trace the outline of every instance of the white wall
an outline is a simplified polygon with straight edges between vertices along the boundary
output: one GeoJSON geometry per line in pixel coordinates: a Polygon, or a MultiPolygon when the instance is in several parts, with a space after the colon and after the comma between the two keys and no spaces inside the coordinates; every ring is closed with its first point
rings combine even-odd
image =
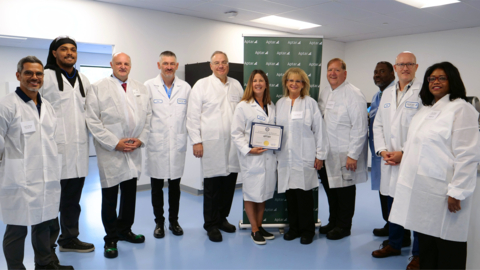
{"type": "Polygon", "coordinates": [[[463,80],[467,89],[467,95],[480,96],[480,88],[478,83],[480,56],[478,43],[480,45],[480,27],[472,28],[444,31],[404,36],[375,39],[347,43],[345,47],[345,59],[347,66],[347,80],[362,90],[369,102],[378,89],[373,82],[373,72],[378,61],[388,61],[393,64],[397,55],[403,51],[411,51],[416,55],[419,66],[417,72],[416,77],[423,81],[423,77],[426,69],[433,64],[442,61],[448,61],[453,63],[460,71],[463,80]]]}

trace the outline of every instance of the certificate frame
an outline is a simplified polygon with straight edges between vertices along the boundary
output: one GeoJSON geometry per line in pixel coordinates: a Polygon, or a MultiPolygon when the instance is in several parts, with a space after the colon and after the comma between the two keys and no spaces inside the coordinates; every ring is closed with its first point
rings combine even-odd
{"type": "Polygon", "coordinates": [[[284,127],[279,125],[266,124],[264,123],[253,122],[251,127],[250,134],[249,146],[250,148],[259,147],[270,150],[281,151],[281,149],[283,141],[283,135],[284,127]],[[253,145],[252,142],[253,133],[255,126],[264,126],[277,128],[281,130],[280,140],[279,143],[279,147],[267,147],[263,145],[253,145]]]}

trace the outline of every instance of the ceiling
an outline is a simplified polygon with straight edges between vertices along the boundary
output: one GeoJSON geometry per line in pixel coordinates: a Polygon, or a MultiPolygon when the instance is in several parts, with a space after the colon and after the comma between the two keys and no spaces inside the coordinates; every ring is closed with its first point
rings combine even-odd
{"type": "MultiPolygon", "coordinates": [[[[10,36],[0,35],[0,46],[13,47],[29,48],[42,49],[48,50],[51,43],[53,39],[44,39],[38,38],[24,37],[10,36]]],[[[107,54],[112,54],[112,45],[102,44],[97,44],[77,42],[77,48],[78,52],[96,53],[107,54]]]]}
{"type": "Polygon", "coordinates": [[[391,0],[88,0],[148,9],[214,20],[286,32],[301,35],[320,35],[332,40],[347,42],[376,38],[422,33],[480,26],[480,0],[463,0],[459,3],[444,6],[419,9],[391,0]],[[256,23],[249,21],[268,15],[275,15],[322,25],[316,28],[303,30],[292,30],[256,23]],[[237,11],[239,16],[230,19],[224,13],[230,11],[237,11]]]}

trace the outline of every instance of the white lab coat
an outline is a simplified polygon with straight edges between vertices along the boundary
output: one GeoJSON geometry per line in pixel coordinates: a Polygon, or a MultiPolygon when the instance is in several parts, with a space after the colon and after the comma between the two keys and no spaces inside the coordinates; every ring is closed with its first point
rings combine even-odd
{"type": "Polygon", "coordinates": [[[142,149],[148,143],[148,139],[150,128],[151,108],[149,92],[143,84],[128,78],[126,94],[117,78],[111,77],[107,77],[93,84],[91,90],[88,92],[86,102],[86,119],[88,127],[94,138],[94,143],[97,155],[97,159],[102,189],[114,186],[124,181],[139,177],[142,166],[142,154],[140,148],[128,153],[114,150],[120,139],[127,138],[138,138],[142,143],[142,149]]]}
{"type": "Polygon", "coordinates": [[[249,102],[243,101],[237,105],[233,118],[231,130],[232,139],[237,149],[238,156],[242,173],[243,193],[244,200],[259,203],[264,202],[273,197],[276,183],[276,158],[273,150],[268,150],[258,155],[248,153],[251,149],[249,145],[252,123],[261,123],[275,125],[275,107],[273,103],[267,105],[268,115],[253,99],[249,102]]]}
{"type": "Polygon", "coordinates": [[[42,100],[40,118],[35,103],[31,100],[26,103],[14,92],[0,99],[0,219],[6,224],[27,226],[34,225],[56,218],[58,215],[61,189],[60,184],[61,157],[58,153],[55,140],[56,118],[53,107],[46,100],[42,100]],[[22,125],[26,126],[32,123],[35,131],[23,133],[22,125]]]}
{"type": "Polygon", "coordinates": [[[368,117],[366,99],[359,89],[346,81],[334,90],[329,86],[325,87],[319,94],[319,106],[321,111],[324,116],[325,123],[328,134],[329,147],[329,153],[325,163],[330,188],[340,188],[366,182],[368,178],[367,161],[368,150],[367,145],[368,117]],[[347,156],[357,161],[357,168],[355,172],[346,171],[346,166],[347,156]],[[342,172],[352,174],[347,179],[342,172]]]}
{"type": "Polygon", "coordinates": [[[469,104],[460,98],[450,102],[448,94],[432,106],[425,106],[415,115],[411,122],[401,164],[395,195],[395,199],[390,213],[389,220],[406,228],[425,234],[447,240],[461,242],[467,241],[468,230],[471,208],[471,195],[474,191],[477,179],[477,166],[480,159],[480,150],[478,124],[478,112],[469,104]],[[461,200],[461,210],[456,213],[448,212],[448,196],[461,200]]]}
{"type": "Polygon", "coordinates": [[[233,78],[227,77],[227,83],[223,84],[214,74],[199,80],[193,87],[189,98],[187,112],[187,128],[192,144],[203,143],[203,156],[201,160],[203,175],[206,178],[221,176],[226,176],[232,173],[238,173],[240,170],[236,147],[231,140],[231,124],[235,107],[240,101],[243,95],[243,89],[239,82],[233,78]]]}
{"type": "Polygon", "coordinates": [[[276,121],[277,125],[284,126],[282,146],[281,151],[276,151],[278,163],[278,192],[283,194],[286,190],[293,189],[301,189],[306,191],[318,187],[319,183],[316,169],[314,167],[315,158],[322,160],[326,160],[329,150],[326,129],[321,113],[315,100],[308,96],[296,98],[292,109],[291,105],[292,101],[289,97],[283,97],[276,103],[276,121]]]}
{"type": "MultiPolygon", "coordinates": [[[[423,107],[419,94],[422,84],[422,80],[415,80],[412,85],[404,95],[397,108],[396,83],[384,90],[375,120],[373,128],[374,136],[375,153],[382,151],[402,151],[406,140],[410,123],[413,117],[421,107],[423,107]]],[[[381,167],[381,171],[380,194],[387,196],[394,197],[396,184],[398,178],[399,166],[386,165],[382,158],[381,167]]]]}
{"type": "MultiPolygon", "coordinates": [[[[64,87],[63,91],[59,91],[56,75],[54,70],[46,69],[45,73],[43,86],[39,92],[44,99],[48,100],[55,110],[57,117],[57,122],[56,139],[59,153],[62,154],[62,174],[61,179],[68,179],[88,176],[89,144],[88,132],[85,120],[85,97],[82,97],[78,80],[73,88],[66,77],[62,74],[63,83],[64,87]]],[[[86,96],[91,87],[87,77],[79,73],[86,96]]]]}
{"type": "Polygon", "coordinates": [[[176,76],[174,80],[170,99],[164,88],[164,83],[161,76],[159,75],[153,79],[148,80],[145,84],[151,96],[152,116],[148,144],[146,147],[146,174],[151,177],[159,179],[177,179],[182,177],[184,170],[187,141],[186,117],[188,97],[191,89],[190,85],[176,76]]]}

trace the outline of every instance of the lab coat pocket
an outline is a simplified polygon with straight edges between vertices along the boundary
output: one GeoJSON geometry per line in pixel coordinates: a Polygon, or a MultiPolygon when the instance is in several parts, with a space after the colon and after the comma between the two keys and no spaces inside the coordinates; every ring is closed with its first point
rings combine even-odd
{"type": "Polygon", "coordinates": [[[447,171],[449,164],[448,158],[441,152],[435,149],[433,145],[427,144],[423,144],[421,149],[418,168],[417,173],[420,175],[426,176],[432,178],[443,181],[446,181],[447,171]]]}
{"type": "Polygon", "coordinates": [[[186,133],[184,134],[177,134],[176,143],[176,145],[177,151],[182,152],[186,152],[187,148],[187,135],[186,133]]]}
{"type": "Polygon", "coordinates": [[[164,146],[164,137],[162,133],[151,133],[149,134],[148,145],[148,151],[153,152],[159,152],[163,150],[164,146]]]}
{"type": "Polygon", "coordinates": [[[5,163],[3,167],[4,171],[2,179],[0,179],[1,183],[1,189],[16,189],[20,187],[25,187],[26,185],[25,169],[24,164],[24,159],[6,159],[4,157],[2,162],[5,163]]]}

